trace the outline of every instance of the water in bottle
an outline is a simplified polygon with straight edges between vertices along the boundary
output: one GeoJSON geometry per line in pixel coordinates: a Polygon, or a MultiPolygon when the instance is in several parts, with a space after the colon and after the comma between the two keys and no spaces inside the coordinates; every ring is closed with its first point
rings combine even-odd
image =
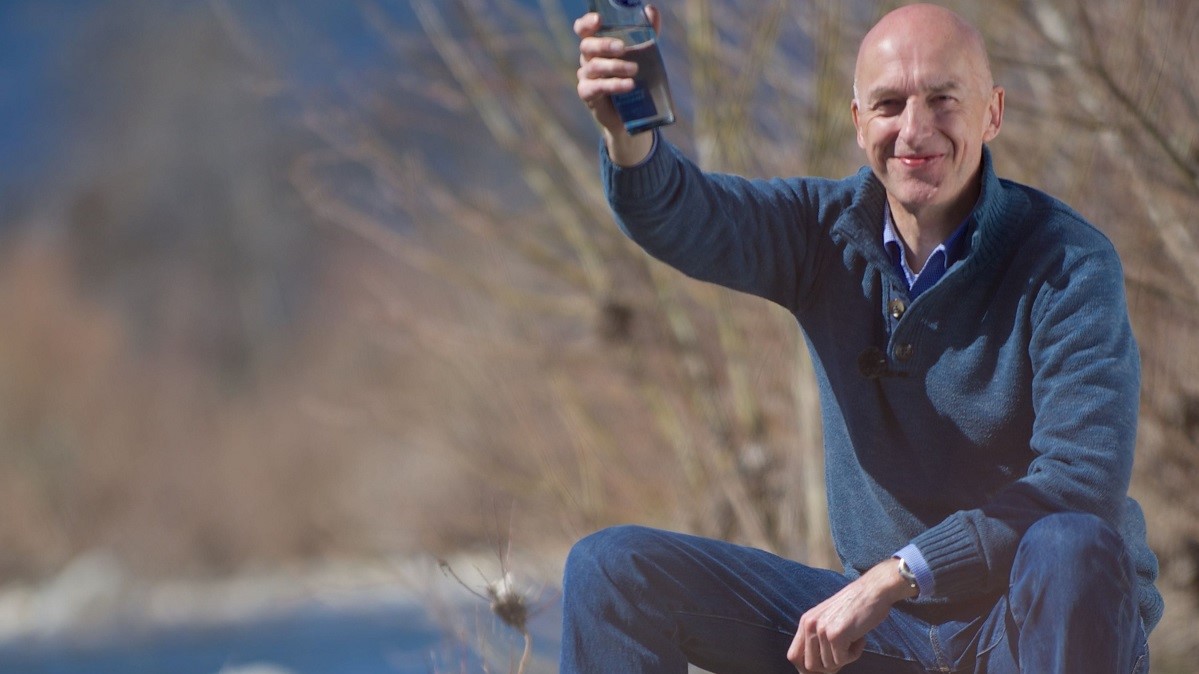
{"type": "Polygon", "coordinates": [[[619,38],[627,48],[622,58],[637,63],[638,71],[634,78],[635,88],[627,93],[613,95],[612,100],[629,134],[635,134],[664,125],[672,124],[675,120],[674,110],[665,68],[659,49],[657,37],[640,0],[590,0],[590,10],[599,13],[601,20],[600,36],[619,38]]]}

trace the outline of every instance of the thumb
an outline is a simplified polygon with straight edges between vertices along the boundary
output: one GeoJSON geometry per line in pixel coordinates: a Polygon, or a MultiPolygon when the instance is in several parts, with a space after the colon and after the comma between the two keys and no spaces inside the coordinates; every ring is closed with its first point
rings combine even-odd
{"type": "Polygon", "coordinates": [[[655,33],[660,33],[661,19],[661,12],[652,4],[650,5],[646,5],[645,10],[646,14],[650,21],[655,33]]]}

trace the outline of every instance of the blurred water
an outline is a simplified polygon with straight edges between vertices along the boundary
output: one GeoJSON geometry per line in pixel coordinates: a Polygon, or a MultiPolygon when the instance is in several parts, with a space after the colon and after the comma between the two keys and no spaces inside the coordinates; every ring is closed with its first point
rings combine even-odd
{"type": "Polygon", "coordinates": [[[473,656],[429,620],[420,607],[408,606],[346,613],[317,608],[252,623],[145,631],[101,637],[62,637],[14,642],[0,646],[0,672],[15,674],[214,674],[218,672],[268,671],[292,674],[424,674],[435,671],[460,671],[463,662],[470,668],[473,656]]]}
{"type": "MultiPolygon", "coordinates": [[[[440,609],[432,613],[428,604],[410,600],[367,601],[334,605],[317,600],[275,613],[248,613],[246,618],[179,624],[168,627],[136,627],[136,618],[121,618],[122,612],[114,610],[101,626],[50,629],[40,633],[32,629],[0,643],[0,674],[426,674],[506,671],[524,647],[521,637],[490,614],[484,602],[437,603],[440,609]]],[[[528,671],[552,671],[559,647],[560,604],[556,601],[534,603],[528,627],[533,635],[534,664],[528,671]]]]}

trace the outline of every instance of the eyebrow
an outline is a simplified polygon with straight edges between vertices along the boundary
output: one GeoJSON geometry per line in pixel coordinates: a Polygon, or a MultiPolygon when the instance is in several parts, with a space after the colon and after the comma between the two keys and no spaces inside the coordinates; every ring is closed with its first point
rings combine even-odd
{"type": "MultiPolygon", "coordinates": [[[[871,90],[868,94],[866,101],[873,103],[883,99],[897,97],[904,98],[908,97],[903,92],[896,88],[887,86],[882,86],[871,90]]],[[[961,89],[962,85],[957,80],[947,80],[935,84],[926,88],[923,93],[936,95],[961,89]]]]}

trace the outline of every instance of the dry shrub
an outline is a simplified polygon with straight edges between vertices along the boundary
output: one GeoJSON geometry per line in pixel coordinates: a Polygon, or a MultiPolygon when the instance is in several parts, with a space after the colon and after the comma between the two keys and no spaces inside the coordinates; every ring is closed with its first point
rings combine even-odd
{"type": "MultiPolygon", "coordinates": [[[[630,503],[648,519],[768,547],[816,562],[828,560],[819,466],[809,372],[789,319],[748,300],[682,280],[612,239],[593,173],[592,134],[576,135],[578,113],[557,106],[574,66],[573,42],[546,38],[547,27],[513,3],[411,1],[426,36],[391,24],[377,12],[375,22],[405,56],[427,43],[441,62],[417,61],[440,87],[449,76],[507,161],[524,188],[479,186],[429,169],[421,149],[389,141],[403,130],[362,111],[329,127],[327,113],[316,126],[338,151],[365,166],[396,194],[422,237],[405,236],[385,247],[399,260],[524,323],[520,329],[504,322],[462,346],[489,355],[514,338],[538,355],[523,361],[517,349],[503,367],[487,355],[477,366],[494,376],[463,380],[466,398],[481,396],[495,444],[469,459],[523,500],[542,503],[528,485],[548,484],[565,517],[584,528],[627,518],[630,503]],[[490,258],[474,258],[459,231],[487,248],[490,258]],[[537,457],[541,473],[520,468],[522,457],[537,457]]],[[[1132,313],[1145,361],[1143,424],[1133,493],[1146,505],[1172,613],[1155,636],[1159,671],[1171,671],[1197,648],[1178,617],[1194,611],[1196,517],[1199,504],[1187,488],[1196,474],[1195,355],[1179,346],[1193,341],[1199,292],[1199,245],[1185,215],[1199,207],[1199,164],[1194,40],[1199,10],[1186,2],[1044,2],[953,3],[989,35],[997,79],[1010,92],[1007,125],[995,148],[1001,173],[1042,187],[1072,202],[1115,241],[1125,259],[1132,313]]],[[[707,167],[763,175],[803,173],[844,174],[860,163],[845,116],[853,44],[885,6],[849,8],[837,2],[771,3],[748,15],[732,3],[691,0],[665,6],[672,82],[687,114],[670,135],[707,167]]],[[[370,218],[331,209],[324,194],[308,203],[369,240],[387,239],[370,218]]],[[[444,100],[442,88],[412,86],[429,101],[444,100]]]]}
{"type": "MultiPolygon", "coordinates": [[[[14,327],[0,335],[0,524],[5,536],[0,575],[38,575],[91,547],[111,547],[145,573],[213,572],[300,558],[449,550],[484,545],[494,534],[494,511],[516,507],[513,539],[562,545],[603,524],[634,520],[734,539],[830,565],[816,406],[807,358],[789,315],[757,301],[690,282],[646,259],[615,231],[598,187],[594,131],[572,92],[576,53],[562,4],[472,0],[409,0],[417,25],[398,25],[393,5],[364,3],[361,18],[391,50],[377,67],[315,94],[272,65],[273,50],[310,49],[247,20],[231,3],[215,2],[183,22],[121,21],[124,36],[151,35],[101,59],[116,75],[96,85],[127,87],[136,111],[60,191],[62,239],[11,236],[6,243],[0,306],[14,327]],[[290,109],[301,128],[281,141],[267,112],[273,103],[290,109]],[[180,119],[204,132],[180,134],[180,119]],[[198,201],[179,185],[200,185],[198,201]]],[[[1197,656],[1193,629],[1199,561],[1199,504],[1191,487],[1199,471],[1199,358],[1193,349],[1199,297],[1199,251],[1189,213],[1199,212],[1198,5],[1182,1],[1088,2],[951,2],[986,32],[1009,106],[1004,132],[993,146],[1002,173],[1068,199],[1114,240],[1125,261],[1131,306],[1145,366],[1142,426],[1133,492],[1145,504],[1169,599],[1168,616],[1155,635],[1155,672],[1181,671],[1197,656]]],[[[861,163],[847,115],[854,47],[865,28],[892,3],[768,2],[747,13],[739,2],[683,0],[665,4],[667,64],[684,115],[668,134],[707,167],[757,175],[850,173],[861,163]]]]}

